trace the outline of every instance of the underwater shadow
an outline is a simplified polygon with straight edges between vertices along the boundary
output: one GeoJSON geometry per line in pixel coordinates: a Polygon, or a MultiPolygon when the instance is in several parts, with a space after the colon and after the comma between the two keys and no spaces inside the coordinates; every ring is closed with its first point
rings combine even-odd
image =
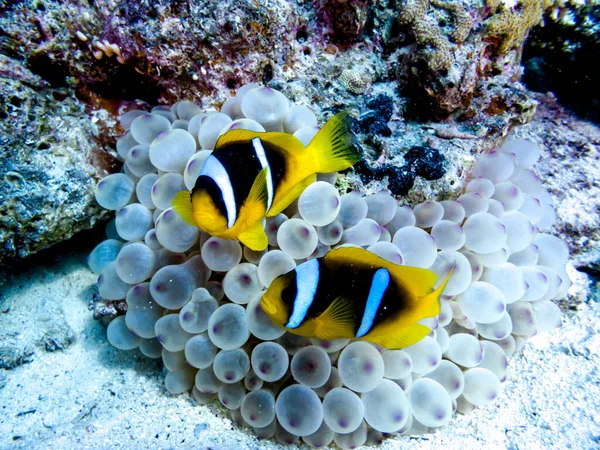
{"type": "Polygon", "coordinates": [[[129,350],[120,350],[112,346],[108,341],[106,337],[106,326],[92,318],[90,312],[90,317],[88,321],[89,326],[87,329],[86,338],[82,343],[84,351],[94,356],[99,365],[106,369],[130,370],[134,370],[137,375],[146,377],[153,380],[163,372],[162,358],[151,359],[142,354],[139,349],[129,350]]]}

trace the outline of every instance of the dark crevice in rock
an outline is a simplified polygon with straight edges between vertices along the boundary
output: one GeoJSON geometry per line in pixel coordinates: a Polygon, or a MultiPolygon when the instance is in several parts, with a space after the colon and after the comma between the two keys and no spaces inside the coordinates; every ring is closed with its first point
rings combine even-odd
{"type": "Polygon", "coordinates": [[[58,262],[67,256],[73,254],[81,254],[82,252],[86,255],[99,243],[106,238],[105,230],[106,222],[99,222],[93,229],[81,231],[69,239],[55,245],[50,248],[42,250],[25,258],[6,258],[0,262],[0,271],[2,271],[5,277],[9,277],[14,273],[20,273],[28,269],[58,262]]]}
{"type": "Polygon", "coordinates": [[[55,88],[67,86],[67,82],[68,70],[60,63],[55,59],[52,58],[49,54],[41,53],[27,59],[27,66],[31,72],[39,76],[50,84],[51,87],[55,88]]]}
{"type": "Polygon", "coordinates": [[[600,124],[600,76],[592,62],[600,60],[600,38],[596,30],[600,21],[600,7],[587,5],[573,11],[573,23],[555,21],[547,18],[544,26],[535,28],[531,33],[524,47],[523,54],[523,64],[525,68],[523,83],[532,90],[544,93],[551,91],[558,97],[560,103],[572,110],[575,114],[584,119],[600,124]]]}
{"type": "Polygon", "coordinates": [[[273,66],[269,63],[268,63],[263,67],[262,82],[265,86],[266,85],[273,79],[273,66]]]}
{"type": "MultiPolygon", "coordinates": [[[[406,82],[402,87],[402,95],[407,97],[406,108],[403,114],[406,120],[419,122],[436,121],[443,121],[449,117],[449,112],[440,107],[437,102],[437,98],[442,96],[444,87],[439,83],[435,81],[427,72],[425,63],[420,62],[415,63],[415,70],[408,75],[406,82]],[[428,85],[433,86],[432,90],[434,93],[429,93],[423,90],[422,85],[428,85]]],[[[444,74],[439,74],[439,78],[444,78],[444,74]]],[[[466,106],[469,101],[465,101],[466,106]]]]}
{"type": "Polygon", "coordinates": [[[104,99],[118,99],[122,101],[126,101],[141,100],[153,105],[158,104],[158,100],[164,94],[164,90],[150,78],[139,73],[131,67],[127,65],[123,65],[116,68],[110,76],[104,81],[91,84],[85,87],[104,99]]]}
{"type": "Polygon", "coordinates": [[[600,261],[586,266],[578,267],[577,268],[578,271],[588,274],[589,276],[597,282],[600,282],[600,261]]]}

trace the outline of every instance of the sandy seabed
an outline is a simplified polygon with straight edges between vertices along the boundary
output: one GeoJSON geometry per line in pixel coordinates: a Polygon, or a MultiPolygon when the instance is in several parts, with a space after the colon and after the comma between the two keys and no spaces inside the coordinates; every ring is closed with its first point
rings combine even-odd
{"type": "MultiPolygon", "coordinates": [[[[0,369],[0,449],[76,449],[99,448],[125,449],[209,449],[310,448],[304,445],[284,446],[273,440],[259,441],[250,430],[233,426],[228,411],[216,402],[203,406],[196,405],[190,394],[172,396],[166,391],[160,360],[149,360],[136,351],[121,352],[108,344],[103,325],[93,320],[89,307],[97,277],[86,267],[84,253],[66,257],[62,263],[34,268],[13,277],[0,291],[0,339],[9,340],[17,347],[32,347],[31,361],[9,370],[0,369]],[[48,343],[39,344],[46,330],[67,329],[72,341],[64,350],[47,352],[48,343]]],[[[496,403],[466,416],[458,415],[449,424],[433,434],[413,437],[404,436],[386,440],[380,448],[385,449],[579,449],[600,448],[600,296],[597,291],[576,310],[565,315],[562,328],[536,336],[527,342],[521,354],[509,359],[510,371],[501,395],[496,403]]]]}

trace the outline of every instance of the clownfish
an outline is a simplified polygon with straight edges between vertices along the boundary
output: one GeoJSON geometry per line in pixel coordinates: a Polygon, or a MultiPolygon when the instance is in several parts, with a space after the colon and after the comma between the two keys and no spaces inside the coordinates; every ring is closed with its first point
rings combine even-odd
{"type": "Polygon", "coordinates": [[[340,247],[327,253],[324,257],[310,260],[299,265],[293,270],[275,279],[261,298],[261,307],[274,323],[291,333],[302,336],[327,340],[342,338],[365,340],[390,349],[398,349],[413,345],[432,332],[430,328],[418,322],[422,319],[437,316],[440,311],[439,298],[452,272],[452,270],[439,287],[434,289],[438,276],[431,270],[394,264],[362,248],[356,247],[340,247]]]}
{"type": "Polygon", "coordinates": [[[331,117],[306,148],[294,135],[280,132],[259,132],[237,129],[228,131],[219,138],[213,151],[201,168],[192,192],[180,191],[173,199],[173,208],[187,223],[197,226],[211,235],[225,239],[237,239],[252,250],[259,251],[267,248],[268,242],[261,220],[280,213],[296,199],[308,185],[314,182],[317,174],[347,169],[360,160],[362,152],[355,144],[351,126],[351,118],[346,111],[331,117]]]}

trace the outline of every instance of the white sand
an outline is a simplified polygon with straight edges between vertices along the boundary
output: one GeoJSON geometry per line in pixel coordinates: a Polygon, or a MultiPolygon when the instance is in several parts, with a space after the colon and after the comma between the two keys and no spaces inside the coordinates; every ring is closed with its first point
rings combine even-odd
{"type": "MultiPolygon", "coordinates": [[[[249,430],[236,428],[229,419],[229,412],[215,403],[197,407],[189,395],[172,396],[165,391],[162,370],[157,361],[148,360],[137,351],[123,352],[112,348],[106,341],[104,327],[93,320],[88,307],[96,277],[83,265],[83,255],[76,255],[57,266],[40,267],[20,275],[2,289],[0,300],[0,336],[18,326],[18,335],[12,334],[14,341],[35,347],[33,361],[10,370],[0,370],[0,448],[86,449],[93,448],[162,449],[171,448],[230,449],[285,448],[272,441],[258,441],[249,430]],[[34,345],[54,319],[67,322],[76,339],[66,350],[49,353],[34,345]]],[[[529,341],[520,356],[511,358],[509,378],[497,403],[466,416],[459,415],[437,433],[419,437],[402,437],[384,441],[383,449],[469,448],[509,449],[568,448],[581,449],[600,448],[600,304],[597,296],[566,317],[562,328],[537,336],[529,341]]],[[[583,291],[580,277],[580,283],[574,287],[583,291]]]]}

